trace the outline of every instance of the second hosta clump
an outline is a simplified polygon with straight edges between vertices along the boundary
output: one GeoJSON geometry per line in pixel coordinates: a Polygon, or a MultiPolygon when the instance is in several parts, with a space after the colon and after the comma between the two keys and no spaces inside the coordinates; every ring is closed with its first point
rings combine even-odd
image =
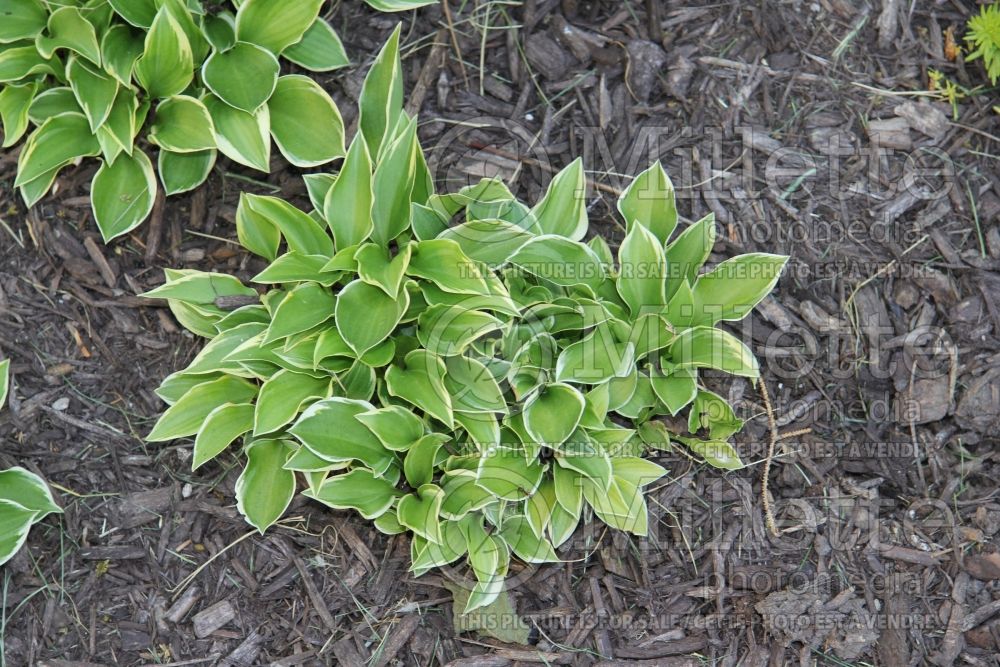
{"type": "Polygon", "coordinates": [[[599,236],[584,242],[588,229],[582,166],[578,160],[557,176],[537,206],[524,205],[499,181],[487,180],[453,194],[434,194],[415,133],[415,121],[403,112],[398,50],[393,40],[369,72],[361,100],[360,127],[339,174],[311,176],[308,183],[314,210],[308,213],[275,198],[246,195],[237,212],[239,236],[246,248],[271,262],[253,281],[267,289],[262,293],[227,275],[169,270],[167,283],[148,295],[166,299],[182,324],[210,341],[189,367],[165,379],[158,393],[170,406],[150,434],[151,441],[193,436],[195,469],[238,442],[245,466],[236,486],[238,509],[261,532],[281,517],[302,480],[305,495],[332,507],[354,509],[386,533],[412,532],[412,569],[417,575],[466,557],[475,581],[467,609],[489,604],[501,590],[513,555],[527,562],[558,561],[557,550],[590,512],[610,526],[640,535],[647,533],[647,510],[642,490],[666,471],[643,456],[650,448],[686,447],[715,466],[734,469],[742,464],[726,440],[742,426],[724,399],[698,385],[698,369],[712,368],[755,379],[759,371],[751,350],[715,324],[743,318],[773,287],[787,258],[768,254],[743,255],[701,272],[715,239],[710,216],[675,234],[678,219],[672,186],[659,164],[638,176],[618,202],[628,230],[616,256],[599,236]],[[669,433],[656,418],[689,410],[688,433],[669,433]]]}

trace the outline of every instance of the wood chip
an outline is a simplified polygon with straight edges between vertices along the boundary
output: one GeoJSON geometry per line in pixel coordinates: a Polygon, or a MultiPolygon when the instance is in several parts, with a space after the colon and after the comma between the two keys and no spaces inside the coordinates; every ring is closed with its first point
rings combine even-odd
{"type": "Polygon", "coordinates": [[[196,614],[192,620],[195,636],[199,638],[203,638],[207,637],[217,630],[223,627],[236,617],[236,610],[228,600],[223,600],[196,614]]]}

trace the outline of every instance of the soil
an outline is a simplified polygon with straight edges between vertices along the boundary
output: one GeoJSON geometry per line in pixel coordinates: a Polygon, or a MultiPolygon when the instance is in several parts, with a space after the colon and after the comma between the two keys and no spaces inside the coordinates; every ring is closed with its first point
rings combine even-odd
{"type": "Polygon", "coordinates": [[[198,268],[249,277],[259,268],[235,244],[234,213],[240,191],[274,192],[306,205],[300,173],[277,158],[268,177],[221,162],[205,188],[158,205],[151,222],[109,247],[99,242],[86,199],[93,163],[61,175],[56,192],[27,212],[12,188],[17,151],[0,158],[0,349],[13,360],[11,405],[0,416],[0,467],[24,464],[51,480],[66,511],[35,527],[25,549],[0,572],[6,665],[501,665],[538,663],[584,665],[997,664],[1000,653],[1000,458],[997,447],[1000,422],[1000,117],[981,63],[949,58],[974,6],[969,2],[843,2],[698,3],[531,0],[501,3],[476,0],[389,17],[346,2],[328,8],[356,65],[322,78],[350,124],[366,66],[400,17],[403,21],[410,111],[420,111],[420,134],[440,189],[452,189],[488,173],[506,177],[526,200],[534,202],[554,171],[582,155],[592,183],[587,194],[593,230],[615,244],[623,234],[612,213],[623,178],[660,158],[674,180],[685,221],[714,212],[721,229],[712,262],[743,252],[787,253],[793,257],[776,291],[750,318],[729,327],[752,345],[760,360],[779,434],[768,488],[780,537],[765,525],[761,478],[772,429],[760,390],[743,380],[709,378],[749,422],[736,441],[747,468],[724,474],[678,452],[659,456],[671,475],[650,490],[651,537],[641,541],[591,527],[581,528],[564,563],[519,571],[512,599],[529,630],[527,644],[505,644],[486,634],[456,631],[446,576],[408,576],[409,539],[381,535],[360,517],[296,499],[284,523],[261,537],[234,510],[235,456],[190,473],[191,442],[151,445],[142,441],[163,405],[152,392],[164,376],[185,366],[201,345],[159,304],[136,296],[162,282],[162,267],[198,268]],[[968,93],[953,105],[928,94],[930,71],[938,70],[968,93]]]}

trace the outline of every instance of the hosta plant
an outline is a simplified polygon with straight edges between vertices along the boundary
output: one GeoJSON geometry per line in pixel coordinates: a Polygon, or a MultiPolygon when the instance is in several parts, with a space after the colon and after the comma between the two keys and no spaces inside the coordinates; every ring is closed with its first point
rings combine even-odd
{"type": "Polygon", "coordinates": [[[434,194],[410,118],[402,111],[397,44],[392,41],[369,72],[361,99],[360,129],[338,174],[309,177],[312,211],[304,212],[279,199],[246,195],[236,215],[241,243],[270,263],[246,285],[231,275],[173,270],[149,296],[165,299],[182,324],[210,341],[187,368],[166,378],[157,392],[169,405],[149,436],[154,442],[194,436],[193,464],[196,469],[235,444],[244,466],[236,486],[238,509],[261,532],[280,518],[297,490],[329,507],[354,509],[386,533],[412,532],[412,572],[418,574],[465,559],[473,576],[467,610],[490,603],[501,589],[513,556],[527,562],[553,561],[582,518],[593,515],[612,527],[644,536],[649,523],[643,489],[666,472],[643,454],[677,446],[719,468],[740,468],[739,458],[727,441],[743,425],[725,400],[698,383],[702,367],[756,379],[759,367],[749,348],[716,324],[741,319],[772,289],[787,258],[759,253],[736,257],[703,272],[716,233],[710,216],[675,234],[678,218],[671,184],[659,163],[636,178],[617,204],[629,230],[616,255],[598,236],[588,242],[583,170],[578,160],[555,177],[541,201],[531,208],[516,199],[500,181],[487,180],[452,194],[434,194]],[[687,409],[687,428],[673,434],[658,418],[687,409]]]}
{"type": "MultiPolygon", "coordinates": [[[[33,473],[21,467],[14,467],[0,472],[0,567],[12,558],[23,545],[27,538],[31,526],[52,513],[61,513],[61,508],[56,504],[48,487],[43,480],[33,473]]],[[[0,363],[0,408],[5,404],[9,383],[9,360],[5,360],[0,363]]]]}
{"type": "MultiPolygon", "coordinates": [[[[0,0],[0,120],[3,130],[2,148],[10,148],[27,135],[19,159],[15,183],[29,208],[48,192],[61,169],[84,158],[97,157],[101,163],[90,188],[94,215],[106,241],[128,232],[149,216],[157,194],[156,171],[167,196],[195,189],[206,180],[219,152],[238,163],[269,172],[272,138],[285,159],[299,167],[319,166],[344,155],[343,122],[334,101],[312,78],[288,72],[290,64],[312,71],[327,71],[349,64],[333,26],[319,16],[325,0],[228,0],[0,0]]],[[[376,9],[399,11],[426,4],[430,0],[367,0],[376,9]]]]}

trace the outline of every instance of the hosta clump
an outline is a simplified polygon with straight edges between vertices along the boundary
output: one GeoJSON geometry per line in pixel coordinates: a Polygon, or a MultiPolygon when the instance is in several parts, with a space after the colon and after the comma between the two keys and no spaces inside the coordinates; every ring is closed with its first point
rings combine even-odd
{"type": "MultiPolygon", "coordinates": [[[[299,167],[319,166],[344,155],[343,122],[334,102],[311,77],[281,73],[282,60],[312,71],[327,71],[349,64],[340,41],[330,24],[319,16],[324,0],[239,0],[212,2],[197,0],[0,0],[0,120],[3,130],[3,149],[12,146],[28,133],[19,161],[15,183],[29,208],[47,194],[60,170],[83,157],[99,157],[101,165],[92,182],[93,214],[106,241],[128,232],[148,217],[156,197],[156,171],[139,139],[145,138],[158,149],[158,174],[167,195],[190,191],[205,182],[219,151],[237,163],[268,172],[272,137],[286,160],[299,167]]],[[[427,4],[433,0],[367,0],[376,9],[399,11],[427,4]]]]}
{"type": "MultiPolygon", "coordinates": [[[[56,504],[48,487],[43,480],[33,473],[21,467],[15,467],[0,471],[0,566],[10,560],[25,543],[30,527],[52,513],[61,513],[62,509],[56,504]]],[[[0,361],[0,408],[5,404],[9,383],[9,360],[0,361]]]]}
{"type": "Polygon", "coordinates": [[[519,202],[500,181],[487,180],[453,194],[433,194],[411,119],[402,112],[398,56],[393,41],[369,73],[361,100],[360,127],[339,173],[309,178],[313,212],[305,213],[278,199],[245,195],[236,216],[241,242],[271,263],[253,279],[264,293],[224,274],[169,270],[166,284],[148,295],[166,299],[182,324],[211,341],[187,368],[168,377],[157,392],[170,406],[148,437],[156,442],[193,435],[195,469],[238,442],[245,466],[236,487],[238,508],[261,532],[281,517],[301,480],[306,495],[334,508],[353,508],[386,533],[412,532],[412,569],[417,575],[465,558],[475,578],[468,609],[490,603],[501,589],[511,561],[553,562],[581,519],[592,514],[614,528],[645,535],[648,518],[642,489],[666,472],[643,455],[649,448],[686,447],[715,466],[734,469],[742,464],[726,440],[742,426],[724,399],[698,385],[698,369],[713,368],[755,379],[758,363],[741,341],[714,325],[743,318],[772,289],[787,258],[763,254],[743,255],[701,272],[714,242],[713,219],[702,219],[675,236],[678,218],[671,183],[658,163],[638,177],[618,202],[629,232],[615,257],[600,237],[584,243],[588,226],[580,161],[561,172],[534,208],[519,202]],[[656,418],[689,409],[688,433],[670,433],[656,418]]]}

